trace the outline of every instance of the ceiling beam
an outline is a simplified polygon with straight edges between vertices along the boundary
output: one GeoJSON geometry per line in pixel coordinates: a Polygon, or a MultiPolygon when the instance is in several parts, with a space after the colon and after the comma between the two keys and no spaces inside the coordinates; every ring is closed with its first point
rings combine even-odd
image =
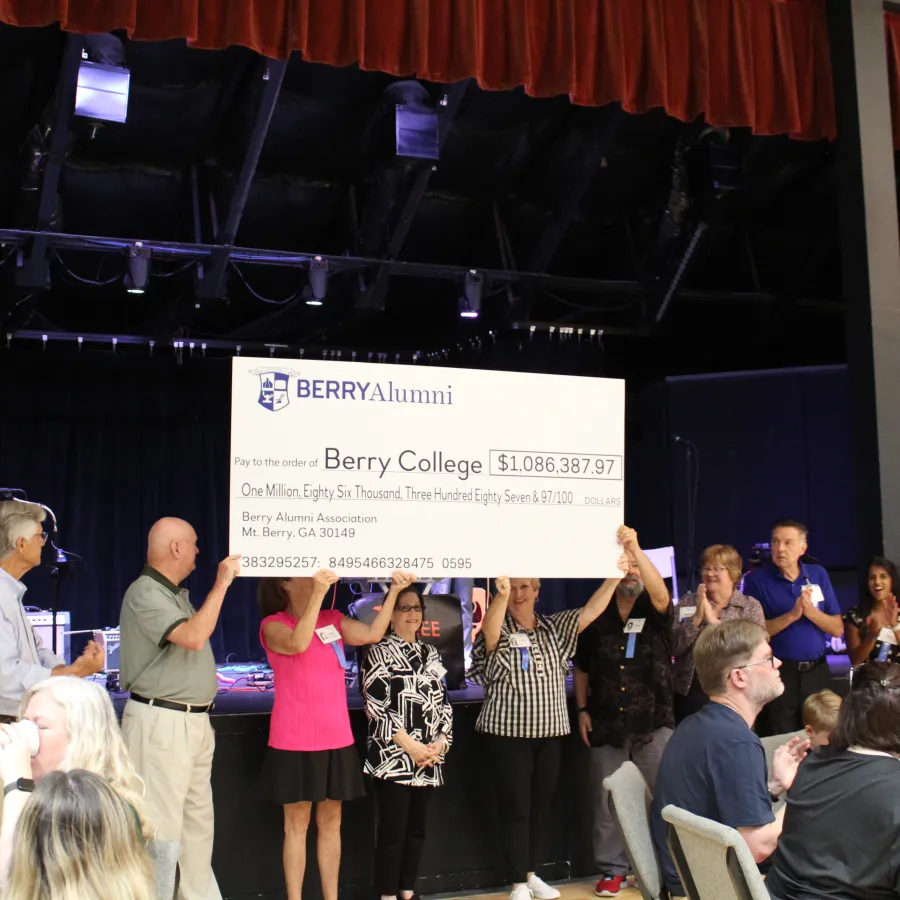
{"type": "Polygon", "coordinates": [[[223,299],[225,292],[225,285],[230,249],[234,244],[256,172],[261,153],[278,100],[288,60],[264,59],[262,77],[264,85],[238,179],[233,190],[224,224],[219,229],[214,239],[218,246],[196,281],[196,295],[199,300],[223,299]]]}
{"type": "MultiPolygon", "coordinates": [[[[398,257],[436,165],[430,160],[424,160],[417,164],[410,188],[403,203],[402,208],[389,240],[386,255],[386,260],[394,260],[398,257]]],[[[438,151],[443,148],[452,123],[457,113],[470,82],[466,79],[446,87],[438,109],[438,151]]],[[[354,309],[361,311],[373,311],[382,309],[391,273],[389,267],[381,266],[376,272],[374,280],[362,291],[362,286],[358,287],[354,299],[354,309]]],[[[390,227],[386,216],[377,226],[383,228],[390,227]]]]}
{"type": "Polygon", "coordinates": [[[84,43],[83,36],[68,32],[66,37],[48,153],[41,186],[35,225],[36,234],[29,254],[22,256],[15,280],[19,286],[34,289],[45,289],[49,284],[48,242],[43,235],[50,227],[58,197],[58,191],[63,162],[70,143],[70,127],[75,105],[78,74],[84,43]]]}
{"type": "Polygon", "coordinates": [[[609,148],[624,114],[619,106],[614,105],[597,112],[597,119],[586,136],[584,150],[561,199],[557,204],[536,243],[528,263],[528,270],[534,272],[545,272],[553,259],[590,186],[603,164],[609,148]]]}

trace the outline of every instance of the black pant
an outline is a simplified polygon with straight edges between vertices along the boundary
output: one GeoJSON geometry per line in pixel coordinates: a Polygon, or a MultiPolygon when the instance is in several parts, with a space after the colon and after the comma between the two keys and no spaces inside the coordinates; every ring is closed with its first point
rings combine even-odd
{"type": "Polygon", "coordinates": [[[803,728],[802,717],[802,709],[805,699],[812,694],[825,689],[833,689],[833,681],[826,659],[808,671],[799,671],[797,662],[783,661],[780,670],[781,677],[785,687],[784,693],[766,706],[761,716],[759,731],[762,736],[780,735],[797,731],[803,728]]]}
{"type": "Polygon", "coordinates": [[[435,787],[414,787],[379,778],[373,778],[379,820],[377,840],[375,875],[376,894],[388,896],[396,895],[401,891],[414,891],[425,838],[427,812],[435,787]]]}
{"type": "Polygon", "coordinates": [[[544,830],[550,816],[550,805],[556,786],[561,756],[562,738],[540,738],[536,739],[504,737],[487,734],[486,739],[491,775],[496,785],[503,857],[507,880],[513,884],[526,882],[528,872],[537,870],[542,861],[544,830]]]}

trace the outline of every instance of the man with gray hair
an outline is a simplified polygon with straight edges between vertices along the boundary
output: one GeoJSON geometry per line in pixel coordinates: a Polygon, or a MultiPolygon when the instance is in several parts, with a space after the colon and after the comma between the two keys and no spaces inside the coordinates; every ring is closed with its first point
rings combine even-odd
{"type": "Polygon", "coordinates": [[[574,683],[581,739],[591,748],[591,778],[593,786],[593,853],[600,879],[594,892],[601,897],[615,897],[620,893],[630,865],[618,829],[610,811],[608,793],[602,781],[630,759],[640,768],[652,791],[660,758],[674,727],[672,654],[671,637],[674,619],[673,606],[664,580],[641,548],[635,530],[623,525],[617,535],[630,565],[607,608],[581,633],[575,657],[574,683]]]}
{"type": "Polygon", "coordinates": [[[23,599],[27,589],[21,580],[26,573],[40,564],[42,550],[47,538],[41,527],[47,512],[38,504],[17,500],[0,501],[0,722],[15,722],[20,699],[28,688],[50,676],[67,675],[86,677],[99,672],[103,663],[103,652],[95,642],[90,641],[82,655],[70,666],[46,648],[28,621],[24,609],[23,599]]]}
{"type": "Polygon", "coordinates": [[[762,863],[774,852],[780,835],[785,807],[774,813],[773,799],[790,788],[799,765],[808,751],[809,741],[796,737],[777,749],[768,774],[763,745],[752,727],[764,706],[785,692],[779,670],[782,662],[773,654],[766,629],[749,619],[736,619],[707,627],[694,645],[694,662],[700,683],[711,702],[681,722],[667,746],[658,771],[651,813],[651,830],[667,890],[673,899],[686,895],[667,845],[667,828],[660,811],[669,804],[739,830],[757,863],[762,863]]]}

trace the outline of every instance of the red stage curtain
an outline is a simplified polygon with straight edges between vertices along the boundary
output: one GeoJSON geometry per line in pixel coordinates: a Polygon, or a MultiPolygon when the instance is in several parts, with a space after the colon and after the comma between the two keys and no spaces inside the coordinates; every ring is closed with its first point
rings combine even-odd
{"type": "Polygon", "coordinates": [[[900,13],[885,13],[889,75],[889,82],[891,101],[894,145],[895,149],[900,149],[900,13]]]}
{"type": "Polygon", "coordinates": [[[123,28],[135,39],[157,40],[182,37],[197,47],[219,48],[238,43],[270,56],[283,57],[298,49],[306,59],[341,66],[357,61],[365,68],[447,82],[474,76],[485,89],[501,89],[522,85],[534,96],[568,94],[579,104],[601,105],[617,99],[632,113],[658,106],[687,121],[702,113],[714,125],[750,125],[758,134],[785,133],[804,139],[832,138],[835,131],[830,59],[823,0],[0,0],[0,20],[25,26],[61,22],[63,28],[80,32],[100,32],[123,28]]]}

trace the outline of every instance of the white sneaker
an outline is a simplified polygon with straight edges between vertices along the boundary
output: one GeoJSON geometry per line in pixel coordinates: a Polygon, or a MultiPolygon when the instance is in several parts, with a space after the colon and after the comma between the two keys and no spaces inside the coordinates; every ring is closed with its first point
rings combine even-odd
{"type": "Polygon", "coordinates": [[[528,886],[524,884],[520,884],[513,889],[510,895],[510,900],[532,900],[532,895],[528,886]]]}
{"type": "Polygon", "coordinates": [[[533,874],[527,881],[527,887],[535,900],[558,900],[561,896],[559,891],[545,883],[542,879],[533,874]]]}

